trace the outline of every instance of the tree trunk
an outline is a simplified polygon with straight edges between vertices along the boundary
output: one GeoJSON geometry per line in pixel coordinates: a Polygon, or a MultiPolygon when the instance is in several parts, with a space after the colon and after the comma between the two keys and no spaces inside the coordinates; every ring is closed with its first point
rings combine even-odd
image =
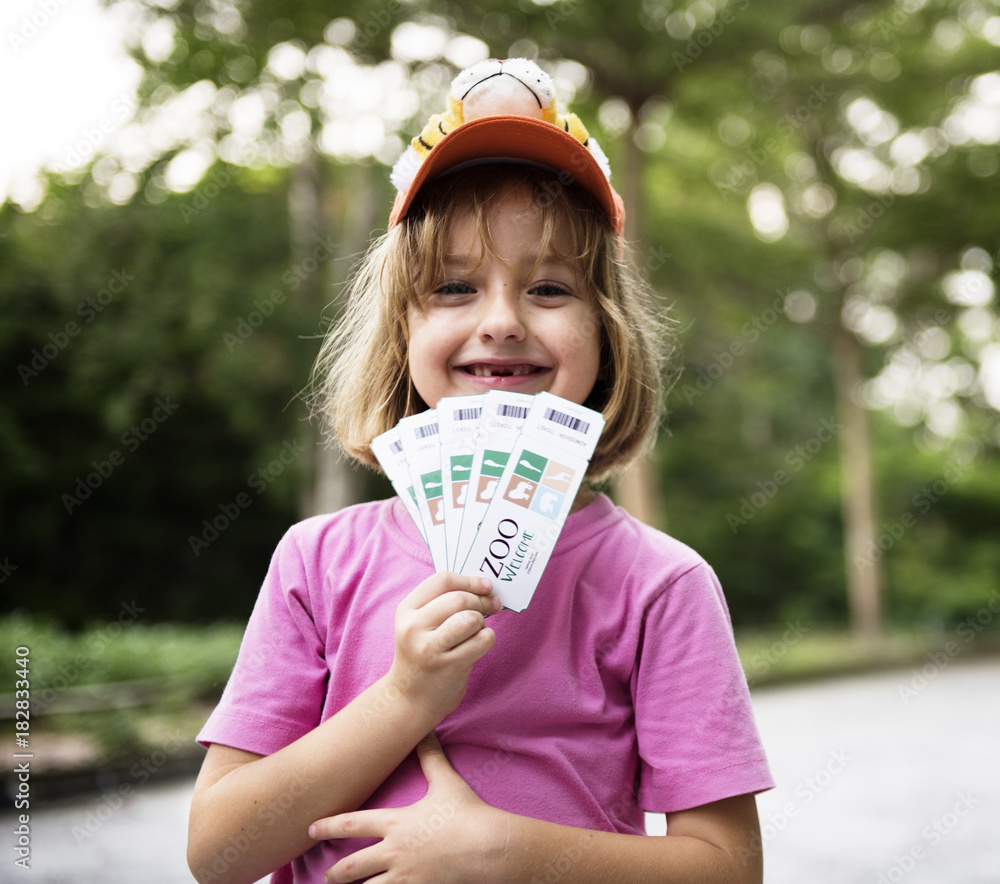
{"type": "MultiPolygon", "coordinates": [[[[613,494],[619,504],[632,515],[647,524],[660,527],[659,489],[649,456],[645,455],[636,461],[616,481],[613,494]]],[[[641,214],[640,196],[641,190],[641,155],[635,139],[635,133],[638,125],[637,108],[633,108],[631,124],[624,138],[623,160],[616,183],[626,207],[625,238],[639,253],[642,247],[641,214]]]]}
{"type": "MultiPolygon", "coordinates": [[[[351,170],[348,179],[332,187],[326,203],[321,161],[313,150],[305,160],[293,168],[289,199],[293,260],[303,270],[316,264],[316,269],[302,280],[300,304],[311,325],[318,328],[325,307],[339,295],[355,258],[367,248],[369,234],[374,225],[374,201],[370,167],[359,165],[351,170]],[[326,254],[332,240],[335,254],[323,261],[302,263],[322,246],[319,254],[326,254]]],[[[308,426],[311,481],[307,482],[300,495],[300,510],[303,517],[335,511],[358,502],[362,494],[362,479],[354,465],[335,448],[324,446],[319,427],[314,420],[308,426]]]]}
{"type": "Polygon", "coordinates": [[[844,558],[849,615],[854,633],[862,640],[873,645],[879,642],[883,635],[880,559],[867,554],[874,546],[876,531],[876,509],[871,450],[867,412],[858,395],[864,379],[861,367],[861,348],[855,336],[838,323],[834,343],[834,377],[840,422],[843,426],[840,439],[842,512],[844,528],[844,558]]]}

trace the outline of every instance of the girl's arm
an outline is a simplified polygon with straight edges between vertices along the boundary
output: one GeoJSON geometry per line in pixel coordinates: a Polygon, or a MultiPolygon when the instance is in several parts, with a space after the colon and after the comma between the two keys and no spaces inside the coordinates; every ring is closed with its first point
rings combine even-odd
{"type": "Polygon", "coordinates": [[[516,846],[512,862],[507,862],[502,881],[548,880],[544,876],[549,869],[564,870],[567,880],[575,884],[677,882],[688,884],[762,884],[763,864],[756,803],[753,795],[741,795],[691,809],[667,815],[668,834],[664,836],[630,835],[593,831],[554,824],[514,815],[510,825],[510,844],[516,846]]]}
{"type": "Polygon", "coordinates": [[[388,673],[324,723],[273,755],[263,756],[215,744],[208,751],[195,787],[189,824],[188,863],[197,880],[250,883],[294,859],[317,843],[306,834],[309,824],[317,818],[356,809],[403,760],[420,740],[461,703],[473,664],[496,644],[495,632],[485,626],[484,617],[500,608],[485,579],[439,572],[421,583],[397,608],[395,657],[388,673]]]}
{"type": "Polygon", "coordinates": [[[348,882],[385,872],[379,881],[446,884],[461,882],[488,882],[571,881],[575,884],[677,882],[688,884],[759,884],[763,880],[761,843],[754,795],[742,795],[668,815],[668,835],[659,837],[600,832],[547,822],[498,810],[481,801],[449,763],[433,734],[417,747],[429,788],[426,796],[411,807],[360,811],[317,821],[308,832],[315,838],[376,837],[382,841],[342,859],[327,873],[328,882],[348,882]]]}

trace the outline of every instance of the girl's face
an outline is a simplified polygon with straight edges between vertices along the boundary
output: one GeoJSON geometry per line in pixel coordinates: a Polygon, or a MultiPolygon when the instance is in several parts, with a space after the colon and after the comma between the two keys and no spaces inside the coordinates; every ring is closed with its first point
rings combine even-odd
{"type": "Polygon", "coordinates": [[[455,219],[447,243],[443,273],[422,300],[421,309],[409,308],[409,370],[416,390],[427,405],[434,408],[441,398],[503,390],[531,394],[547,391],[582,405],[595,385],[600,365],[600,322],[575,262],[558,256],[569,251],[565,230],[553,237],[553,249],[538,262],[542,230],[541,216],[527,188],[517,187],[508,192],[488,218],[493,249],[502,260],[485,253],[470,213],[455,219]]]}

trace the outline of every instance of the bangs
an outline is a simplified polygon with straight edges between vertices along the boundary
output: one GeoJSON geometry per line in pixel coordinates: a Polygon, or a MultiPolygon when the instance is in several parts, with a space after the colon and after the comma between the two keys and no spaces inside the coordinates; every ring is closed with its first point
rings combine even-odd
{"type": "Polygon", "coordinates": [[[582,279],[593,280],[593,265],[601,260],[611,229],[594,199],[575,184],[564,184],[552,170],[523,164],[487,164],[474,166],[440,178],[428,185],[404,221],[411,283],[407,306],[417,306],[444,271],[448,248],[456,224],[471,223],[481,250],[476,269],[488,258],[506,263],[495,247],[489,221],[496,207],[518,190],[527,192],[541,225],[541,238],[532,274],[549,255],[576,264],[582,279]]]}

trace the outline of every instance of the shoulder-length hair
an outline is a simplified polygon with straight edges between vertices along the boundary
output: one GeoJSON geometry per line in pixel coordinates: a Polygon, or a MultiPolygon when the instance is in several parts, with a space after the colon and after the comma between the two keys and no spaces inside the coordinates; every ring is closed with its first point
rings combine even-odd
{"type": "Polygon", "coordinates": [[[547,170],[518,163],[470,167],[425,186],[419,200],[401,222],[373,243],[348,286],[344,314],[329,330],[313,370],[311,401],[329,436],[350,456],[369,466],[378,466],[369,446],[375,437],[393,428],[400,419],[428,409],[413,386],[408,367],[408,310],[421,310],[421,302],[441,273],[452,222],[463,213],[470,214],[486,254],[495,255],[489,232],[489,212],[513,187],[528,187],[541,214],[543,231],[538,260],[543,260],[556,236],[567,230],[572,256],[579,265],[600,331],[600,368],[597,383],[584,404],[602,413],[607,423],[587,471],[588,478],[598,481],[620,472],[653,444],[663,412],[666,374],[674,348],[671,325],[651,289],[589,195],[547,170]]]}

